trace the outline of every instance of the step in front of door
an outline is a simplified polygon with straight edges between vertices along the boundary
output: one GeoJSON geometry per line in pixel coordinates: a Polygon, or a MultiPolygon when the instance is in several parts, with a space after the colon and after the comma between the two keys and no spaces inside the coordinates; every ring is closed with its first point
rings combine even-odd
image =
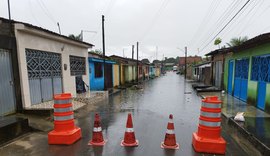
{"type": "Polygon", "coordinates": [[[11,116],[13,117],[4,117],[0,118],[0,146],[1,146],[18,137],[31,131],[31,127],[29,127],[28,120],[27,118],[15,117],[11,116]]]}

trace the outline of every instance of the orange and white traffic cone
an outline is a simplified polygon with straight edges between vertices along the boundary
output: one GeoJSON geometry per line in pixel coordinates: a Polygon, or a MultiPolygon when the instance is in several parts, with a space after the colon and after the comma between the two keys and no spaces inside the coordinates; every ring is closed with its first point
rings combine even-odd
{"type": "Polygon", "coordinates": [[[133,146],[137,146],[139,145],[139,141],[137,139],[136,141],[135,135],[135,131],[134,133],[132,118],[131,113],[129,113],[128,116],[126,125],[126,129],[124,137],[124,140],[121,141],[121,146],[127,146],[131,147],[133,146]]]}
{"type": "Polygon", "coordinates": [[[98,114],[95,114],[94,126],[92,135],[92,139],[89,141],[88,145],[98,146],[102,146],[105,145],[106,141],[106,140],[103,139],[102,129],[101,127],[100,118],[98,114]]]}
{"type": "Polygon", "coordinates": [[[166,135],[165,136],[164,142],[161,142],[161,148],[170,149],[179,149],[179,145],[180,144],[176,143],[176,139],[174,129],[173,116],[171,113],[169,116],[169,121],[167,127],[166,135]]]}

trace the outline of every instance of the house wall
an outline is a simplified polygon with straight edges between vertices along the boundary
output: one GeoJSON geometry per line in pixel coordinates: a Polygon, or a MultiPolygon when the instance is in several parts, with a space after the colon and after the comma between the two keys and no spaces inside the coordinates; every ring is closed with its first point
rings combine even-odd
{"type": "MultiPolygon", "coordinates": [[[[95,66],[93,61],[91,61],[89,62],[90,68],[90,72],[91,70],[90,77],[90,90],[103,90],[104,88],[104,72],[102,72],[102,77],[96,78],[95,75],[95,66]]],[[[102,69],[104,69],[104,65],[102,63],[102,69]]]]}
{"type": "Polygon", "coordinates": [[[132,77],[131,81],[135,81],[137,76],[137,73],[136,66],[132,66],[132,77]]]}
{"type": "MultiPolygon", "coordinates": [[[[230,56],[226,57],[225,63],[224,78],[224,87],[227,91],[228,87],[228,71],[229,61],[232,60],[234,61],[233,74],[235,73],[235,60],[238,59],[245,58],[249,58],[249,67],[248,80],[248,84],[247,103],[251,104],[255,106],[257,105],[258,82],[256,81],[251,80],[251,76],[252,58],[254,56],[258,56],[268,54],[270,54],[270,43],[268,44],[266,44],[255,47],[250,49],[239,51],[234,53],[230,56]]],[[[266,95],[265,111],[270,112],[270,84],[268,83],[267,82],[266,95]]],[[[232,85],[234,91],[234,74],[233,76],[232,85]]]]}
{"type": "Polygon", "coordinates": [[[155,69],[155,67],[151,66],[150,66],[149,70],[150,68],[149,76],[151,77],[155,77],[155,72],[156,74],[155,69]]]}
{"type": "Polygon", "coordinates": [[[3,49],[8,49],[11,54],[12,69],[12,73],[14,82],[14,88],[15,100],[16,106],[15,111],[20,112],[22,111],[21,90],[20,79],[19,73],[18,60],[17,52],[16,39],[14,35],[14,31],[13,26],[12,24],[12,28],[11,37],[10,34],[10,26],[8,21],[0,21],[0,48],[3,49]]]}
{"type": "Polygon", "coordinates": [[[114,64],[113,67],[113,78],[114,82],[113,85],[114,87],[119,86],[119,65],[118,64],[114,64]]]}
{"type": "Polygon", "coordinates": [[[88,48],[81,45],[81,44],[70,41],[59,36],[52,35],[47,33],[36,30],[30,29],[25,28],[25,26],[21,24],[15,24],[15,33],[17,45],[17,49],[19,69],[21,86],[22,100],[23,108],[27,108],[31,106],[30,93],[27,68],[26,55],[25,50],[26,48],[45,51],[57,53],[61,54],[62,64],[62,72],[63,92],[70,93],[74,96],[76,96],[76,89],[75,76],[71,76],[70,69],[69,55],[84,57],[86,58],[86,74],[82,76],[83,79],[86,84],[89,85],[89,67],[87,61],[88,54],[87,51],[88,48]],[[67,68],[68,69],[64,70],[64,64],[67,64],[67,68]]]}
{"type": "Polygon", "coordinates": [[[160,76],[161,71],[160,67],[156,67],[158,68],[155,68],[155,76],[158,77],[160,76]]]}
{"type": "Polygon", "coordinates": [[[125,67],[122,63],[120,66],[122,67],[120,67],[121,69],[120,68],[121,73],[121,85],[124,85],[125,83],[125,67]]]}

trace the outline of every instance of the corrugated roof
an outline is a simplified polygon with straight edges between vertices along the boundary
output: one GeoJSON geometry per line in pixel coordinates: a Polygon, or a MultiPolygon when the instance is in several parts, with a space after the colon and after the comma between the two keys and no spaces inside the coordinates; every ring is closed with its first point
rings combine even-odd
{"type": "MultiPolygon", "coordinates": [[[[49,33],[53,35],[54,35],[65,38],[65,39],[72,40],[72,41],[87,45],[91,47],[95,45],[89,43],[73,39],[68,37],[64,35],[59,34],[49,30],[45,29],[41,27],[39,27],[28,23],[12,20],[11,19],[11,23],[16,24],[14,23],[22,24],[28,27],[39,30],[44,32],[49,33]]],[[[7,22],[9,22],[9,20],[2,17],[0,17],[0,20],[7,22]]]]}
{"type": "Polygon", "coordinates": [[[220,49],[217,49],[206,54],[204,55],[207,56],[211,56],[216,54],[223,53],[231,52],[231,48],[224,48],[220,49]]]}
{"type": "Polygon", "coordinates": [[[266,34],[262,34],[257,36],[253,38],[248,40],[242,44],[238,46],[232,47],[232,51],[234,52],[236,51],[243,50],[255,47],[256,46],[268,43],[270,43],[270,33],[264,33],[266,34]]]}

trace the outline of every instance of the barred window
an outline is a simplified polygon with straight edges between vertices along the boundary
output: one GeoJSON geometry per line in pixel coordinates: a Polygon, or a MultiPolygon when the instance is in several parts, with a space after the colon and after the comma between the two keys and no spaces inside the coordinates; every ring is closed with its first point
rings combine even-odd
{"type": "Polygon", "coordinates": [[[260,56],[252,57],[252,65],[251,76],[251,80],[257,81],[270,82],[270,56],[268,55],[264,56],[260,56]]]}
{"type": "Polygon", "coordinates": [[[85,75],[86,73],[86,60],[85,62],[86,58],[85,57],[81,57],[75,56],[70,55],[70,71],[72,76],[76,76],[85,75]]]}
{"type": "Polygon", "coordinates": [[[103,76],[103,72],[102,63],[98,62],[96,62],[94,63],[95,71],[95,78],[99,78],[103,76]]]}

